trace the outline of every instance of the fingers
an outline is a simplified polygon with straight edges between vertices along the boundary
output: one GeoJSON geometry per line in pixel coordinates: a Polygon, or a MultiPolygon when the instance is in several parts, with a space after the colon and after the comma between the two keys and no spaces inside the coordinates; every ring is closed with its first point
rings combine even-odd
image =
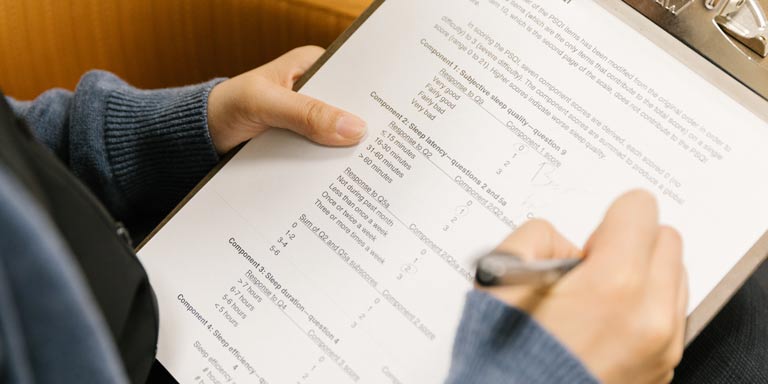
{"type": "Polygon", "coordinates": [[[261,115],[265,124],[274,127],[288,129],[306,137],[320,144],[332,146],[346,146],[356,144],[365,135],[367,128],[366,123],[358,117],[310,97],[279,86],[273,86],[270,90],[270,97],[261,100],[261,115]]]}
{"type": "Polygon", "coordinates": [[[307,46],[294,49],[274,60],[266,65],[274,79],[276,81],[285,88],[292,89],[295,82],[299,80],[325,52],[325,49],[315,46],[307,46]]]}
{"type": "Polygon", "coordinates": [[[684,349],[685,327],[686,321],[688,292],[687,277],[682,256],[683,249],[682,240],[678,232],[671,228],[664,226],[660,228],[650,266],[648,285],[648,296],[658,315],[664,316],[662,329],[667,329],[668,338],[661,356],[662,364],[665,368],[672,369],[680,363],[684,349]]]}
{"type": "Polygon", "coordinates": [[[675,368],[680,362],[685,349],[685,341],[687,321],[687,311],[689,294],[688,277],[687,273],[684,268],[682,274],[679,284],[676,307],[677,314],[675,327],[677,328],[672,342],[670,354],[674,360],[675,368]]]}
{"type": "Polygon", "coordinates": [[[680,280],[680,286],[678,290],[677,307],[676,309],[679,316],[679,329],[681,329],[683,334],[681,339],[683,339],[687,322],[687,318],[689,298],[689,280],[687,270],[684,268],[682,272],[682,277],[680,280]]]}
{"type": "Polygon", "coordinates": [[[323,145],[338,146],[346,146],[358,143],[367,132],[367,124],[361,119],[354,115],[315,99],[292,91],[293,85],[317,60],[324,52],[322,48],[309,46],[295,49],[266,65],[266,75],[272,82],[260,86],[264,96],[260,98],[260,109],[259,113],[264,123],[270,126],[287,129],[295,132],[323,145]]]}
{"type": "Polygon", "coordinates": [[[656,381],[660,384],[666,384],[671,383],[674,379],[674,375],[675,377],[674,371],[670,371],[665,373],[661,376],[660,380],[656,381]]]}
{"type": "Polygon", "coordinates": [[[647,271],[650,261],[650,256],[654,249],[659,229],[658,220],[658,208],[654,197],[648,192],[637,190],[621,196],[609,209],[602,223],[595,232],[585,248],[585,252],[588,256],[586,263],[598,268],[605,274],[617,274],[621,276],[632,274],[644,276],[647,271]]]}
{"type": "Polygon", "coordinates": [[[651,295],[664,310],[665,313],[680,315],[680,290],[684,288],[680,285],[685,273],[682,256],[682,240],[679,233],[675,230],[669,227],[664,226],[659,229],[659,233],[656,240],[655,249],[651,257],[648,284],[648,290],[651,295]]]}
{"type": "Polygon", "coordinates": [[[512,254],[528,260],[544,259],[567,258],[580,257],[581,252],[578,248],[565,238],[548,222],[541,220],[531,220],[522,226],[507,238],[496,250],[500,252],[512,254]]]}

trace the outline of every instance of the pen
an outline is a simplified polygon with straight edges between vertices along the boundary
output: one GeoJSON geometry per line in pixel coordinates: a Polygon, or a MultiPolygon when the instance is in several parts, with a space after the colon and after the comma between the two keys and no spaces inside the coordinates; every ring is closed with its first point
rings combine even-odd
{"type": "Polygon", "coordinates": [[[478,261],[475,279],[478,284],[486,287],[512,285],[523,285],[546,286],[556,283],[560,278],[580,264],[582,259],[573,258],[526,261],[516,255],[501,253],[492,253],[483,257],[478,261]]]}

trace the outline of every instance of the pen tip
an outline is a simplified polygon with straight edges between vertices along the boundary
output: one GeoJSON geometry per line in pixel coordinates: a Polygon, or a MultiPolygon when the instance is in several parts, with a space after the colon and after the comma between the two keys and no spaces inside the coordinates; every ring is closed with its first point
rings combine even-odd
{"type": "Polygon", "coordinates": [[[495,285],[496,280],[497,278],[495,274],[487,272],[482,268],[478,268],[476,272],[475,279],[477,283],[481,286],[485,286],[486,287],[495,285]]]}

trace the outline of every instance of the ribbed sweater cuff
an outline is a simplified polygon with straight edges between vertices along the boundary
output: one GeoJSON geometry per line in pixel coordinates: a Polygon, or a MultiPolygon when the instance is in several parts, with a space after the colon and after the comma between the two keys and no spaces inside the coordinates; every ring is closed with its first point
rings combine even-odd
{"type": "Polygon", "coordinates": [[[528,315],[520,310],[510,307],[486,293],[474,291],[468,294],[462,320],[456,338],[453,353],[453,363],[447,383],[523,383],[527,384],[546,383],[594,383],[598,382],[587,370],[580,361],[528,315]]]}
{"type": "Polygon", "coordinates": [[[219,160],[210,136],[207,123],[207,101],[211,89],[224,79],[218,79],[200,85],[155,91],[143,91],[128,87],[122,87],[111,92],[106,104],[104,133],[105,149],[114,178],[128,202],[152,209],[164,209],[174,204],[190,190],[219,160]]]}

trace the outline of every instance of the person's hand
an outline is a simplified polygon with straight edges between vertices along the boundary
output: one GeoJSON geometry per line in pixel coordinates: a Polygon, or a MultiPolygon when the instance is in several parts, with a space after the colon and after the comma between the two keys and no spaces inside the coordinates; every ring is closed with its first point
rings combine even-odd
{"type": "Polygon", "coordinates": [[[294,84],[324,52],[323,48],[309,46],[295,49],[267,64],[251,71],[223,82],[214,87],[210,93],[208,101],[208,123],[211,136],[218,153],[223,154],[272,127],[288,129],[304,136],[320,144],[332,146],[346,146],[355,144],[366,134],[366,123],[358,117],[292,90],[294,84]]]}
{"type": "Polygon", "coordinates": [[[656,383],[669,382],[684,350],[684,335],[688,294],[687,277],[683,264],[681,238],[675,230],[659,225],[656,201],[650,194],[636,190],[619,198],[608,211],[603,222],[594,233],[582,252],[564,238],[549,224],[543,221],[533,221],[521,227],[499,247],[499,251],[514,254],[526,258],[548,258],[585,257],[583,263],[546,290],[521,287],[501,287],[490,289],[490,293],[505,302],[527,312],[583,362],[590,372],[604,383],[656,383]]]}

